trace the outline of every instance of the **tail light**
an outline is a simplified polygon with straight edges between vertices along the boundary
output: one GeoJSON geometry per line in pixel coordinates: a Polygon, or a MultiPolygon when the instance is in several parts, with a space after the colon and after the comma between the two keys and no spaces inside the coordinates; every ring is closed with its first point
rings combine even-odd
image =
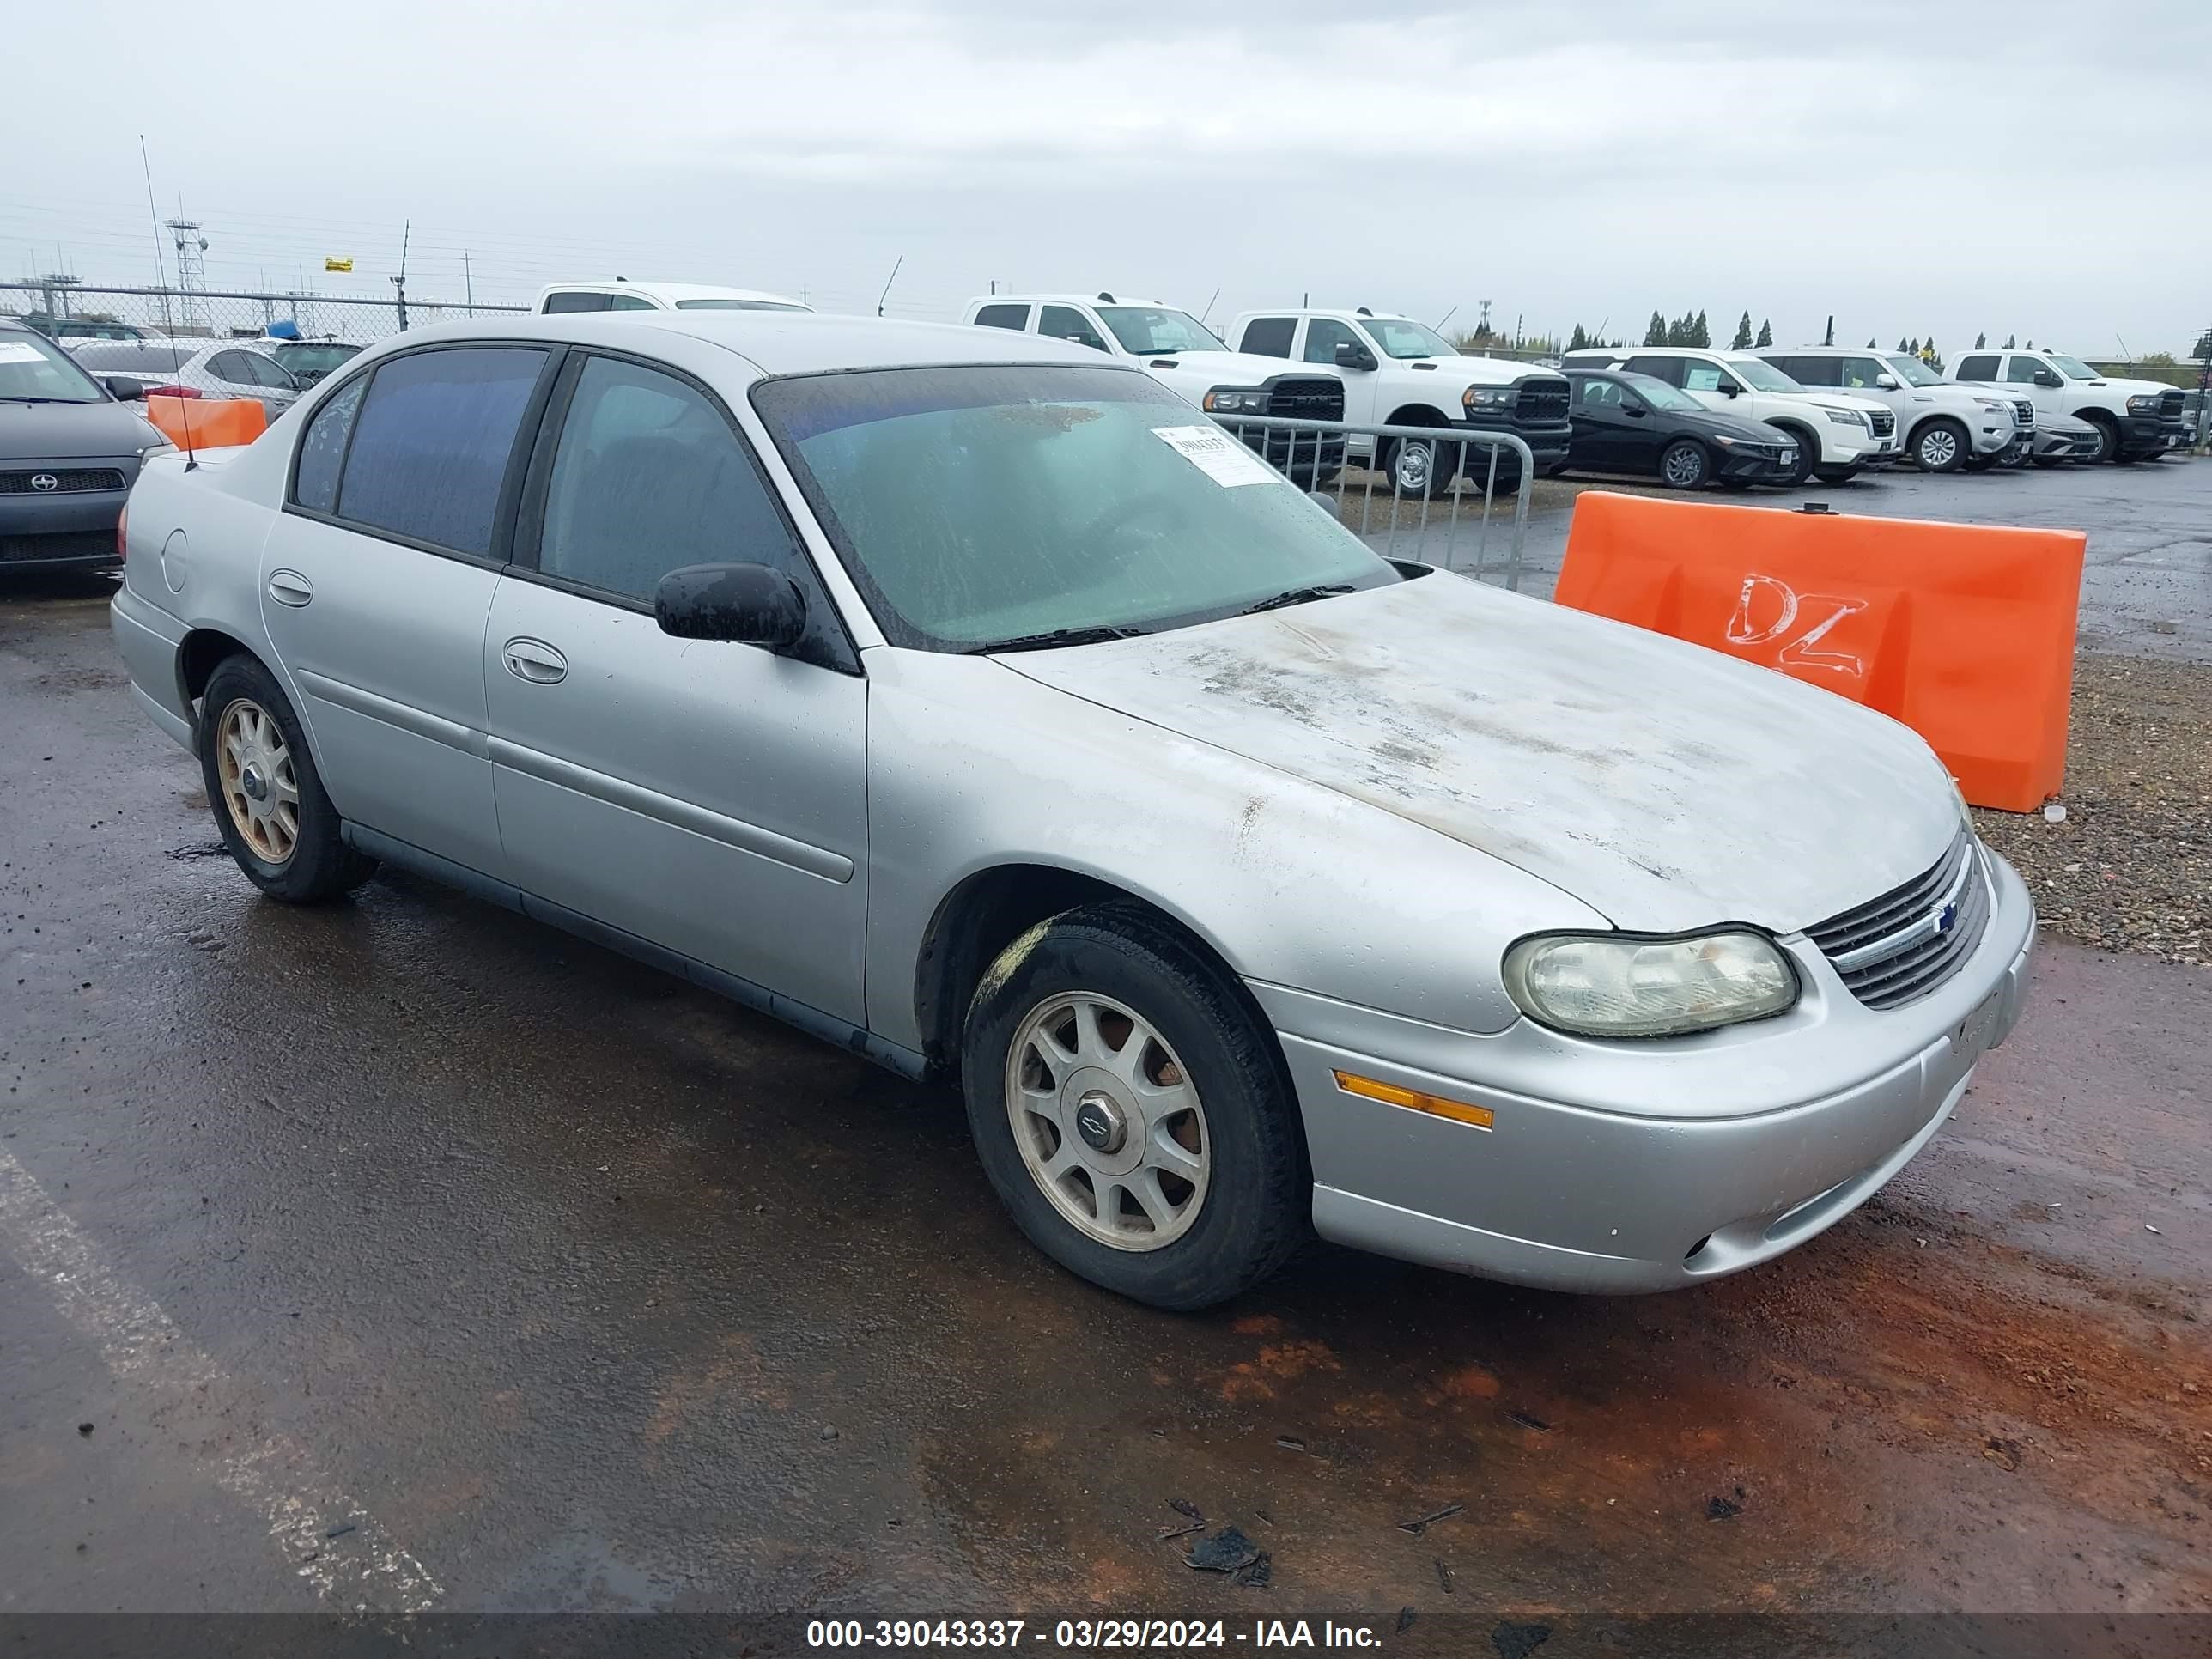
{"type": "Polygon", "coordinates": [[[117,528],[117,549],[118,559],[127,562],[127,505],[119,512],[117,528]]]}
{"type": "Polygon", "coordinates": [[[161,396],[185,398],[199,398],[204,394],[194,388],[180,385],[164,385],[148,387],[144,395],[148,397],[161,396]]]}

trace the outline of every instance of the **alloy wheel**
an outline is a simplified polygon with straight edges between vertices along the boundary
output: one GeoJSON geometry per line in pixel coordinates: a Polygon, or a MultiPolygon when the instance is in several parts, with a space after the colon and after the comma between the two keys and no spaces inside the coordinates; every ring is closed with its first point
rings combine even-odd
{"type": "Polygon", "coordinates": [[[300,793],[290,751],[281,727],[267,710],[251,699],[239,698],[225,707],[216,725],[217,768],[224,803],[234,828],[256,857],[270,866],[282,866],[290,859],[298,843],[300,793]]]}
{"type": "Polygon", "coordinates": [[[1960,451],[1957,437],[1948,428],[1937,426],[1923,434],[1917,445],[1917,458],[1923,468],[1932,471],[1942,470],[1952,464],[1960,451]]]}

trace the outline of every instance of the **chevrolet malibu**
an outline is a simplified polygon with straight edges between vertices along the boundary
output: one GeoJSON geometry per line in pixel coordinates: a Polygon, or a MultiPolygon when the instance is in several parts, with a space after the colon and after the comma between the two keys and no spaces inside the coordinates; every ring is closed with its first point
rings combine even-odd
{"type": "Polygon", "coordinates": [[[1305,495],[1142,372],[1045,338],[796,313],[554,315],[410,332],[346,363],[247,448],[155,459],[134,492],[113,631],[144,713],[198,758],[219,830],[246,877],[277,901],[331,901],[386,864],[428,875],[722,992],[915,1078],[958,1078],[983,1171],[1024,1233],[1073,1273],[1152,1304],[1194,1309],[1238,1294],[1310,1237],[1540,1287],[1624,1292],[1695,1285],[1786,1252],[1860,1205],[1937,1133],[2018,1012],[2034,917],[2019,877],[1978,842],[1945,769],[1911,731],[1836,696],[1699,648],[1377,556],[1305,495]]]}

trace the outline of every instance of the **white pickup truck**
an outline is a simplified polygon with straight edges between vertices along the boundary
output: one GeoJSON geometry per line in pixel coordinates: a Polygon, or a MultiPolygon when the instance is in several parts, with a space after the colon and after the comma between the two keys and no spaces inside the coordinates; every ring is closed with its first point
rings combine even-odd
{"type": "Polygon", "coordinates": [[[2070,416],[2090,423],[2100,434],[2100,449],[2095,459],[2125,462],[2150,459],[2186,446],[2188,435],[2183,416],[2185,392],[2162,382],[2107,377],[2079,359],[2051,350],[2003,349],[1962,354],[1951,371],[1953,380],[2029,398],[2042,414],[2070,416]]]}
{"type": "MultiPolygon", "coordinates": [[[[994,295],[971,300],[963,319],[969,324],[1062,338],[1130,362],[1212,415],[1271,416],[1339,422],[1345,418],[1346,387],[1332,369],[1292,371],[1278,360],[1234,352],[1188,312],[1158,301],[1099,293],[1093,296],[1054,294],[994,295]]],[[[1344,465],[1344,439],[1244,426],[1236,428],[1248,446],[1308,488],[1325,488],[1344,465]]]]}
{"type": "MultiPolygon", "coordinates": [[[[1358,309],[1283,308],[1242,313],[1232,323],[1229,337],[1246,356],[1282,358],[1335,368],[1345,380],[1347,422],[1356,426],[1420,426],[1464,431],[1510,432],[1528,444],[1540,474],[1565,465],[1571,437],[1568,382],[1557,373],[1511,361],[1463,355],[1434,330],[1408,316],[1358,309]]],[[[1347,441],[1349,457],[1388,472],[1398,494],[1442,495],[1462,471],[1473,480],[1489,477],[1491,447],[1438,445],[1384,438],[1378,458],[1374,436],[1354,433],[1347,441]]],[[[1498,449],[1496,480],[1501,488],[1518,483],[1518,456],[1498,449]]]]}

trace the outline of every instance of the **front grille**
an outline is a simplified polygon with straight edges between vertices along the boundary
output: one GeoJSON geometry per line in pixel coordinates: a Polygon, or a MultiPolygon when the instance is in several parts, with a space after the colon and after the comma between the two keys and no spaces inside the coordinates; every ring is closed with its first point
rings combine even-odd
{"type": "Polygon", "coordinates": [[[2016,425],[2033,428],[2036,420],[2035,405],[2029,400],[2018,400],[2012,404],[2016,425]]]}
{"type": "Polygon", "coordinates": [[[1570,390],[1565,379],[1530,378],[1518,382],[1514,406],[1514,423],[1523,426],[1555,425],[1569,419],[1570,390]]]}
{"type": "Polygon", "coordinates": [[[1344,416],[1345,398],[1343,383],[1333,377],[1279,378],[1268,385],[1268,414],[1282,417],[1340,422],[1344,416]]]}
{"type": "Polygon", "coordinates": [[[1868,411],[1871,434],[1877,437],[1893,435],[1895,429],[1895,419],[1893,412],[1887,410],[1868,411]]]}
{"type": "Polygon", "coordinates": [[[93,491],[117,491],[125,488],[122,471],[112,468],[67,469],[54,468],[0,471],[0,495],[41,495],[93,491]],[[51,478],[55,482],[43,489],[34,488],[33,478],[51,478]]]}
{"type": "Polygon", "coordinates": [[[1881,1011],[1902,1006],[1935,990],[1964,963],[1979,941],[1990,915],[1990,890],[1977,841],[1963,830],[1942,858],[1927,872],[1889,892],[1807,929],[1808,936],[1836,968],[1844,983],[1862,1003],[1881,1011]]]}
{"type": "Polygon", "coordinates": [[[115,531],[108,530],[36,535],[0,535],[0,563],[100,560],[120,562],[115,531]]]}
{"type": "Polygon", "coordinates": [[[2160,413],[2162,419],[2169,422],[2180,420],[2184,413],[2185,396],[2182,391],[2176,389],[2166,392],[2161,398],[2160,413]]]}

